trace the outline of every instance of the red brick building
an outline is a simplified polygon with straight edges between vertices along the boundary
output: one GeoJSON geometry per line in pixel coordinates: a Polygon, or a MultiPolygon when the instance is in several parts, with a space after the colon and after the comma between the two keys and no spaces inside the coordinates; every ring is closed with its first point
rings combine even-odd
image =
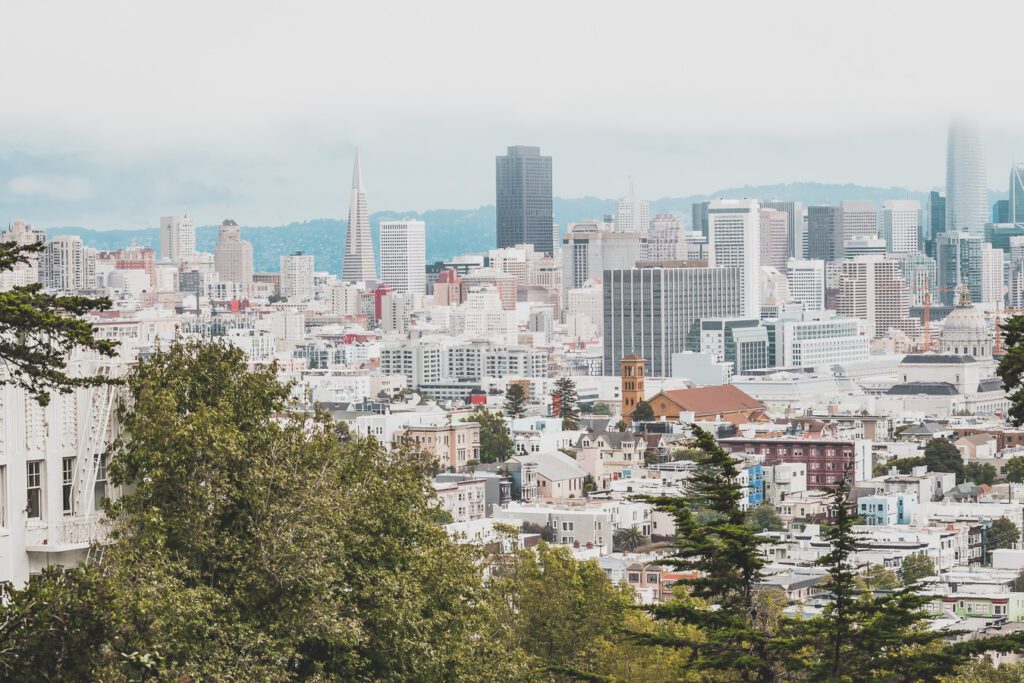
{"type": "MultiPolygon", "coordinates": [[[[865,456],[865,452],[857,453],[866,446],[866,465],[870,466],[870,444],[859,446],[857,441],[804,439],[800,438],[754,438],[734,437],[719,440],[719,444],[728,452],[737,453],[759,454],[765,456],[764,464],[795,463],[804,463],[807,468],[807,490],[820,490],[832,487],[841,479],[847,467],[853,468],[858,460],[858,454],[865,456]]],[[[854,479],[870,477],[870,472],[857,472],[854,479]]]]}

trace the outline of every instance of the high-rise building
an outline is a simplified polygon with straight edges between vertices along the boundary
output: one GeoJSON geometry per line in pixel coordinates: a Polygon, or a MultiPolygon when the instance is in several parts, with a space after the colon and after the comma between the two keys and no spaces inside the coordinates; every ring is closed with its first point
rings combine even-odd
{"type": "Polygon", "coordinates": [[[1010,199],[1002,199],[997,201],[992,205],[991,222],[995,224],[1005,224],[1010,222],[1010,199]]]}
{"type": "Polygon", "coordinates": [[[425,260],[425,225],[423,221],[413,220],[398,220],[396,221],[380,221],[380,232],[381,280],[397,292],[423,294],[426,289],[425,260]]]}
{"type": "Polygon", "coordinates": [[[709,267],[733,267],[741,269],[744,307],[742,315],[749,318],[759,318],[761,301],[760,290],[760,259],[761,255],[759,213],[759,202],[753,199],[718,199],[711,202],[708,209],[709,233],[709,267]]]}
{"type": "Polygon", "coordinates": [[[225,219],[220,226],[214,255],[215,269],[221,281],[239,283],[245,291],[251,286],[253,279],[253,247],[251,243],[241,239],[239,226],[233,219],[225,219]]]}
{"type": "Polygon", "coordinates": [[[846,242],[860,237],[869,238],[878,237],[878,219],[877,210],[874,202],[862,200],[845,200],[840,203],[840,223],[837,227],[836,242],[836,258],[848,256],[843,250],[846,242]]]}
{"type": "Polygon", "coordinates": [[[790,258],[787,262],[786,274],[789,282],[790,296],[794,301],[801,303],[805,311],[814,311],[823,310],[825,306],[824,296],[825,282],[825,262],[821,260],[810,260],[790,258]]]}
{"type": "Polygon", "coordinates": [[[939,304],[938,289],[938,282],[935,258],[919,253],[907,255],[901,262],[901,268],[904,279],[908,285],[910,297],[910,305],[914,307],[920,307],[924,305],[928,294],[930,294],[932,304],[939,304]]]}
{"type": "Polygon", "coordinates": [[[537,250],[550,255],[554,253],[554,245],[552,183],[552,157],[540,155],[540,147],[522,146],[509,146],[506,155],[496,157],[496,182],[497,248],[509,247],[521,244],[532,244],[537,250]]]}
{"type": "MultiPolygon", "coordinates": [[[[937,276],[940,293],[939,300],[943,306],[953,306],[956,300],[956,289],[961,284],[968,285],[973,301],[983,301],[983,245],[992,246],[985,243],[981,235],[954,231],[940,234],[936,243],[937,276]]],[[[990,254],[988,258],[990,262],[994,257],[990,254]]]]}
{"type": "Polygon", "coordinates": [[[907,285],[903,278],[898,261],[878,255],[866,255],[843,261],[840,265],[840,283],[837,310],[841,315],[863,319],[868,323],[868,333],[874,338],[885,337],[891,328],[903,329],[909,315],[909,293],[907,285]]]}
{"type": "Polygon", "coordinates": [[[195,256],[196,250],[196,241],[195,224],[187,213],[183,216],[166,216],[160,218],[160,258],[165,261],[175,262],[192,260],[195,256]]]}
{"type": "Polygon", "coordinates": [[[804,231],[804,209],[801,202],[774,200],[760,201],[761,209],[773,209],[785,212],[787,216],[787,257],[800,258],[804,252],[804,245],[806,238],[804,231]]]}
{"type": "Polygon", "coordinates": [[[849,239],[844,241],[842,250],[844,258],[848,259],[863,255],[872,254],[884,255],[887,251],[886,239],[880,237],[865,235],[857,235],[849,239]]]}
{"type": "Polygon", "coordinates": [[[675,214],[658,214],[651,222],[651,228],[648,234],[646,260],[659,262],[666,261],[686,260],[688,256],[686,237],[681,222],[675,214]]]}
{"type": "Polygon", "coordinates": [[[632,180],[629,184],[629,192],[627,196],[619,199],[617,203],[614,224],[615,232],[632,232],[645,231],[649,229],[649,203],[636,197],[632,180]]]}
{"type": "Polygon", "coordinates": [[[600,280],[606,270],[632,268],[643,258],[646,251],[646,238],[643,233],[615,233],[597,229],[594,223],[574,224],[562,240],[562,284],[563,292],[580,287],[587,281],[593,279],[600,280]]]}
{"type": "Polygon", "coordinates": [[[973,234],[982,234],[989,215],[987,180],[984,153],[980,132],[974,124],[964,120],[957,120],[950,125],[947,144],[946,197],[946,231],[963,231],[973,234]]]}
{"type": "Polygon", "coordinates": [[[759,212],[760,240],[761,251],[760,256],[761,266],[773,267],[783,273],[786,269],[786,263],[790,256],[789,235],[789,214],[783,211],[762,207],[759,212]]]}
{"type": "Polygon", "coordinates": [[[313,279],[314,267],[314,256],[305,254],[300,251],[290,255],[284,255],[280,257],[280,295],[291,301],[310,301],[314,295],[314,283],[313,279]]]}
{"type": "MultiPolygon", "coordinates": [[[[8,268],[0,272],[0,291],[7,291],[15,287],[33,284],[39,282],[39,255],[35,253],[25,254],[28,263],[12,263],[8,268]]],[[[46,243],[45,230],[38,229],[22,220],[11,220],[8,229],[0,234],[0,242],[12,242],[23,246],[40,243],[46,243]]]]}
{"type": "Polygon", "coordinates": [[[646,376],[671,376],[671,354],[689,349],[697,351],[699,342],[698,322],[703,318],[740,317],[743,309],[742,271],[738,268],[659,267],[606,270],[603,279],[604,330],[604,367],[606,372],[618,372],[623,358],[634,353],[645,358],[646,376]]]}
{"type": "Polygon", "coordinates": [[[888,252],[912,254],[919,251],[919,237],[921,230],[921,209],[920,202],[913,200],[887,200],[882,203],[882,229],[888,252]]]}
{"type": "Polygon", "coordinates": [[[349,282],[368,282],[376,280],[376,270],[373,241],[372,243],[366,192],[363,183],[359,153],[357,148],[354,162],[352,186],[350,193],[350,204],[343,264],[342,279],[349,282]]]}
{"type": "Polygon", "coordinates": [[[813,260],[834,261],[841,257],[841,251],[842,245],[836,243],[836,234],[841,224],[840,215],[840,208],[836,206],[809,206],[807,210],[807,219],[806,258],[813,260]]]}
{"type": "Polygon", "coordinates": [[[692,217],[692,232],[699,232],[706,237],[708,236],[708,210],[710,201],[694,202],[691,207],[692,217]]]}
{"type": "Polygon", "coordinates": [[[1009,214],[1007,222],[1019,223],[1024,224],[1024,164],[1016,163],[1011,167],[1009,194],[1009,214]]]}
{"type": "Polygon", "coordinates": [[[47,242],[39,261],[39,281],[42,286],[49,289],[65,292],[96,288],[95,270],[96,266],[96,251],[83,245],[81,238],[76,236],[58,236],[47,242]]]}
{"type": "Polygon", "coordinates": [[[928,209],[928,221],[924,239],[925,252],[930,256],[935,257],[935,243],[938,235],[945,231],[946,227],[946,198],[937,191],[931,191],[929,194],[928,209]]]}
{"type": "Polygon", "coordinates": [[[986,242],[981,245],[981,264],[980,269],[981,273],[978,302],[984,304],[1002,306],[1004,295],[1004,250],[994,248],[991,244],[986,242]]]}

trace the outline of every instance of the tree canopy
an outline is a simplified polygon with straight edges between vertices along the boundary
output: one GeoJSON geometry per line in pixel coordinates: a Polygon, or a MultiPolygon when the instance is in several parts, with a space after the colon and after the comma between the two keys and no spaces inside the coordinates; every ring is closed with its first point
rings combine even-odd
{"type": "Polygon", "coordinates": [[[553,399],[557,409],[556,416],[561,418],[563,430],[575,430],[580,428],[580,417],[577,392],[575,382],[569,377],[562,377],[556,381],[553,399]]]}
{"type": "Polygon", "coordinates": [[[932,438],[926,445],[924,451],[924,462],[932,472],[952,472],[956,474],[958,483],[963,482],[965,478],[964,464],[962,454],[951,442],[942,438],[932,438]]]}
{"type": "Polygon", "coordinates": [[[655,415],[652,407],[647,401],[642,400],[638,401],[634,410],[630,415],[631,420],[634,422],[647,422],[655,420],[655,415]]]}
{"type": "Polygon", "coordinates": [[[521,383],[515,382],[509,384],[505,394],[503,409],[504,414],[512,418],[520,418],[526,416],[527,396],[526,391],[524,387],[521,383]]]}
{"type": "Polygon", "coordinates": [[[481,406],[477,406],[464,420],[478,423],[480,427],[480,462],[486,463],[502,462],[515,455],[515,446],[501,413],[490,411],[481,406]]]}

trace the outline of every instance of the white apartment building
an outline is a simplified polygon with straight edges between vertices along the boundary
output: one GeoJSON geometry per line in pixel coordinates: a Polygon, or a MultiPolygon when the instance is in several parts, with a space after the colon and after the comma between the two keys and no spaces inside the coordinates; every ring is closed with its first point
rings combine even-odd
{"type": "Polygon", "coordinates": [[[481,286],[471,287],[464,303],[454,307],[451,313],[451,329],[454,334],[477,338],[492,339],[505,343],[515,342],[518,330],[514,311],[503,308],[500,293],[494,287],[481,286]]]}
{"type": "Polygon", "coordinates": [[[743,308],[743,317],[759,318],[761,305],[759,270],[761,253],[759,215],[759,202],[752,199],[717,199],[710,202],[708,210],[709,232],[709,266],[740,269],[743,308]]]}
{"type": "Polygon", "coordinates": [[[921,227],[922,213],[920,203],[916,200],[887,200],[882,203],[882,231],[889,252],[896,253],[913,254],[919,252],[919,238],[921,227]]]}
{"type": "Polygon", "coordinates": [[[793,300],[802,303],[805,311],[816,311],[823,310],[825,306],[824,292],[825,286],[825,262],[821,260],[799,259],[791,258],[787,260],[786,271],[789,284],[790,295],[793,300]]]}
{"type": "Polygon", "coordinates": [[[291,301],[310,301],[314,296],[313,274],[314,270],[314,256],[305,254],[301,252],[296,252],[291,255],[281,256],[279,260],[280,266],[280,295],[291,301]]]}
{"type": "Polygon", "coordinates": [[[39,282],[46,288],[59,291],[74,291],[95,288],[96,250],[84,246],[80,236],[58,236],[47,243],[39,261],[39,282]]]}
{"type": "Polygon", "coordinates": [[[160,258],[164,261],[175,262],[188,261],[194,258],[196,251],[196,235],[194,222],[187,214],[183,216],[165,216],[160,218],[160,258]]]}
{"type": "Polygon", "coordinates": [[[380,221],[380,232],[381,281],[395,291],[401,293],[410,292],[420,294],[425,293],[426,289],[425,265],[426,261],[425,244],[425,222],[417,220],[380,221]]]}

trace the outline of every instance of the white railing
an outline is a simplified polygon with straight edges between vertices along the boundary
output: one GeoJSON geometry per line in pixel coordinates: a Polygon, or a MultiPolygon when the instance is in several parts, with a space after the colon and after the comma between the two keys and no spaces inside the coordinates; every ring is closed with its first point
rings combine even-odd
{"type": "Polygon", "coordinates": [[[25,545],[28,550],[46,552],[58,552],[78,548],[84,548],[94,542],[103,542],[107,539],[108,527],[103,514],[93,514],[82,517],[69,517],[51,522],[41,522],[37,520],[31,520],[26,523],[25,545]]]}

